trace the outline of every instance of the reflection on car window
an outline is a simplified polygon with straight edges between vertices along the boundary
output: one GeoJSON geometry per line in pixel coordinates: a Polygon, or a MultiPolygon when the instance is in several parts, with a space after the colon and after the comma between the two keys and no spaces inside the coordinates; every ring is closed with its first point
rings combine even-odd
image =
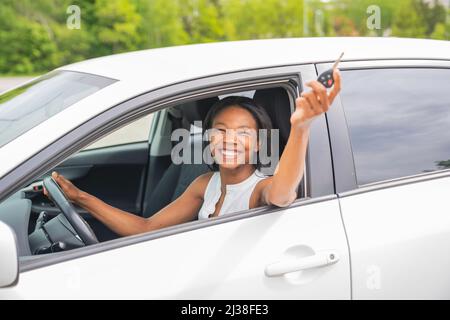
{"type": "Polygon", "coordinates": [[[359,185],[390,179],[443,169],[450,168],[450,69],[380,69],[378,70],[363,70],[343,71],[343,78],[345,82],[341,96],[349,129],[355,164],[357,179],[359,185]]]}
{"type": "Polygon", "coordinates": [[[68,107],[86,97],[116,81],[111,79],[89,74],[65,71],[57,71],[48,74],[30,83],[0,95],[0,147],[13,140],[22,134],[68,107]]]}
{"type": "Polygon", "coordinates": [[[84,150],[103,148],[108,147],[128,144],[149,141],[149,137],[150,129],[153,119],[154,114],[150,114],[133,122],[129,124],[124,127],[110,133],[99,140],[91,144],[83,149],[84,150]]]}

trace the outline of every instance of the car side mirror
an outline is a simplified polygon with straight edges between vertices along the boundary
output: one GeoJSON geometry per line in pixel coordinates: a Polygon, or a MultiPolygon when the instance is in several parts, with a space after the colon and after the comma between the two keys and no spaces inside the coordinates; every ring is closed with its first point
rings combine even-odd
{"type": "Polygon", "coordinates": [[[8,225],[1,221],[0,222],[0,288],[16,285],[18,280],[19,270],[18,251],[15,233],[8,225]]]}

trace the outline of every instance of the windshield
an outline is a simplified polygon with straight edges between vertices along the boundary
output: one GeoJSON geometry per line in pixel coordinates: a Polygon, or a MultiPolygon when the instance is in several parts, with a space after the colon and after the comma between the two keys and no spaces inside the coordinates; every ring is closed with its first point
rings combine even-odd
{"type": "Polygon", "coordinates": [[[0,95],[0,147],[6,144],[37,125],[84,98],[115,82],[116,80],[95,75],[83,73],[67,71],[54,71],[27,84],[0,95]]]}

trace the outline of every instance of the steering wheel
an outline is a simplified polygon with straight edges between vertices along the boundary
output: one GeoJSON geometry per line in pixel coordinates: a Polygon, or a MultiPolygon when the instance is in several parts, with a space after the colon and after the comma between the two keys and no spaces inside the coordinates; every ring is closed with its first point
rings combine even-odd
{"type": "Polygon", "coordinates": [[[43,185],[47,190],[53,201],[59,208],[63,214],[75,230],[85,245],[95,244],[99,242],[95,234],[91,228],[76,210],[67,198],[56,181],[52,177],[48,177],[43,180],[43,185]]]}

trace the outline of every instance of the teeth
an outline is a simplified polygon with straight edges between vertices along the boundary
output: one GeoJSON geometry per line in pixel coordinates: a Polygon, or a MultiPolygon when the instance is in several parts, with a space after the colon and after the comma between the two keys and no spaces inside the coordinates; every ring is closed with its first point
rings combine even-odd
{"type": "Polygon", "coordinates": [[[237,155],[237,152],[233,151],[225,150],[222,151],[223,155],[224,155],[228,157],[232,157],[237,155]]]}

